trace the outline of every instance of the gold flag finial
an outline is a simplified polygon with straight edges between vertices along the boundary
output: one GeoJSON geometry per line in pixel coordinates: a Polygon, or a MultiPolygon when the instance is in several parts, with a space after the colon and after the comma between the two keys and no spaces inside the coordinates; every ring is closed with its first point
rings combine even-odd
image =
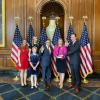
{"type": "Polygon", "coordinates": [[[86,16],[81,17],[83,18],[84,23],[86,23],[86,20],[89,18],[86,16]]]}
{"type": "Polygon", "coordinates": [[[32,24],[33,17],[31,16],[29,16],[28,19],[30,24],[32,24]]]}
{"type": "Polygon", "coordinates": [[[44,16],[42,17],[43,23],[43,27],[45,27],[45,23],[46,17],[44,16]]]}
{"type": "Polygon", "coordinates": [[[18,25],[20,20],[20,17],[17,16],[15,17],[14,18],[16,25],[18,25]]]}

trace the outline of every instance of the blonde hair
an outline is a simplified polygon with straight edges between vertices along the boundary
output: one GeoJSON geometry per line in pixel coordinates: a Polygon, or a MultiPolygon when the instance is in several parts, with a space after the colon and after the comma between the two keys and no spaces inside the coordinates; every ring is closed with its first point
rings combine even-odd
{"type": "MultiPolygon", "coordinates": [[[[33,36],[32,41],[32,45],[34,45],[34,41],[36,37],[37,38],[36,36],[33,36]]],[[[38,41],[37,42],[38,44],[38,41]]]]}

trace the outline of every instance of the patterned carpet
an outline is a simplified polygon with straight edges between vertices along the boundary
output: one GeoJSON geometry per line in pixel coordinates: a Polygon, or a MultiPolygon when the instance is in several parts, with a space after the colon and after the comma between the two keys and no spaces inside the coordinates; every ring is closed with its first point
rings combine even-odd
{"type": "Polygon", "coordinates": [[[13,71],[0,71],[0,100],[100,100],[100,74],[93,74],[91,77],[91,75],[86,79],[90,82],[87,84],[83,84],[82,82],[82,85],[81,90],[79,94],[76,94],[74,89],[69,89],[69,87],[70,83],[66,81],[65,80],[63,89],[61,89],[58,87],[58,83],[54,81],[52,81],[52,87],[47,91],[44,90],[44,85],[42,81],[39,82],[39,84],[38,89],[31,89],[30,86],[30,82],[28,79],[28,87],[24,87],[24,88],[20,86],[20,81],[14,81],[13,79],[15,75],[16,77],[16,70],[15,72],[13,71]]]}
{"type": "Polygon", "coordinates": [[[39,89],[32,89],[31,90],[30,85],[29,83],[28,87],[21,87],[19,83],[19,81],[13,81],[13,79],[9,77],[0,77],[0,100],[100,100],[100,81],[94,80],[89,80],[89,83],[87,84],[82,84],[81,91],[79,94],[76,94],[74,89],[73,88],[71,89],[68,88],[69,84],[70,83],[65,82],[64,85],[63,89],[59,89],[59,87],[58,87],[56,82],[53,81],[52,83],[52,87],[47,91],[44,91],[44,90],[43,86],[44,88],[43,82],[40,82],[38,88],[39,89]]]}

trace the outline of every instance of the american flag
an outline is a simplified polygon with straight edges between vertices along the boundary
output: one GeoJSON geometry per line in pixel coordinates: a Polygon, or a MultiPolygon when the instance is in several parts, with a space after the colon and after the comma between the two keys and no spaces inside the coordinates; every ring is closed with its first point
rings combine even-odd
{"type": "MultiPolygon", "coordinates": [[[[54,46],[57,45],[58,41],[61,37],[61,34],[60,29],[57,25],[53,36],[52,43],[52,47],[54,50],[54,46]]],[[[53,64],[52,69],[55,76],[56,77],[58,77],[56,66],[56,58],[54,56],[52,59],[52,66],[53,64]]]]}
{"type": "Polygon", "coordinates": [[[47,28],[43,27],[40,32],[39,43],[40,46],[44,45],[47,40],[47,36],[46,29],[47,28]]]}
{"type": "Polygon", "coordinates": [[[32,25],[30,23],[28,32],[27,37],[27,41],[30,47],[31,45],[32,47],[32,39],[34,35],[34,31],[32,25]]]}
{"type": "Polygon", "coordinates": [[[18,61],[18,50],[22,42],[22,38],[20,32],[18,25],[16,25],[16,27],[14,37],[12,43],[11,56],[11,58],[17,65],[18,61]]]}
{"type": "Polygon", "coordinates": [[[59,38],[61,38],[61,35],[60,28],[57,26],[54,33],[52,41],[52,44],[55,45],[58,43],[59,38]]]}
{"type": "MultiPolygon", "coordinates": [[[[67,37],[68,38],[66,38],[69,44],[69,46],[72,44],[71,35],[75,33],[74,32],[71,24],[71,22],[68,29],[67,37]]],[[[66,57],[66,62],[68,67],[68,71],[67,69],[69,75],[71,75],[70,60],[69,56],[66,57]]]]}
{"type": "Polygon", "coordinates": [[[92,60],[91,53],[91,49],[89,40],[87,27],[85,23],[84,22],[83,29],[80,41],[81,48],[80,49],[81,65],[81,73],[83,78],[87,77],[87,75],[93,72],[92,65],[92,60]]]}
{"type": "Polygon", "coordinates": [[[71,35],[75,33],[74,32],[71,24],[70,23],[68,31],[67,38],[66,38],[69,43],[70,46],[72,44],[71,35]]]}

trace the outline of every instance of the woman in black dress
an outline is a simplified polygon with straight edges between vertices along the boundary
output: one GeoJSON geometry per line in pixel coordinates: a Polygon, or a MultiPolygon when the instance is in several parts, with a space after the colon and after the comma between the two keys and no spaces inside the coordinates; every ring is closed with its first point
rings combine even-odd
{"type": "Polygon", "coordinates": [[[63,40],[61,39],[58,40],[58,44],[59,45],[55,46],[54,51],[53,53],[55,58],[56,58],[56,65],[58,74],[60,79],[60,83],[59,84],[61,89],[63,87],[63,83],[66,70],[67,69],[66,64],[66,58],[65,60],[67,53],[67,48],[66,48],[64,44],[63,46],[63,40]]]}

